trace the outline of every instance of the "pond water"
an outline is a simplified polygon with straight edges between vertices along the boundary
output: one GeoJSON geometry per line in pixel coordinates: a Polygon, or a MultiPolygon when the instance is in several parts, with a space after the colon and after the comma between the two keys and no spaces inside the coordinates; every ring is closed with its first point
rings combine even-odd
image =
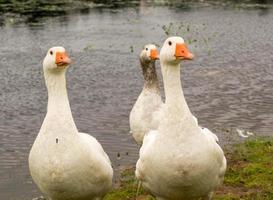
{"type": "MultiPolygon", "coordinates": [[[[258,4],[227,6],[202,3],[193,3],[186,6],[160,5],[138,1],[133,5],[110,8],[101,6],[77,11],[54,17],[48,16],[29,21],[22,22],[6,13],[0,28],[0,189],[0,200],[26,200],[41,195],[29,176],[27,160],[30,148],[39,130],[46,112],[47,96],[42,70],[42,60],[48,48],[58,45],[65,46],[74,62],[67,72],[67,84],[73,116],[79,130],[93,135],[100,141],[110,157],[115,168],[122,166],[135,164],[138,156],[138,147],[129,134],[128,115],[142,88],[143,81],[138,59],[138,55],[143,45],[149,43],[162,44],[168,35],[176,34],[184,37],[195,56],[195,60],[183,63],[182,74],[184,92],[190,108],[201,124],[216,131],[223,144],[241,140],[235,132],[223,132],[222,129],[231,129],[236,127],[254,132],[257,136],[271,136],[273,124],[273,14],[271,4],[258,4]]],[[[160,75],[160,67],[157,62],[157,70],[160,75]]]]}

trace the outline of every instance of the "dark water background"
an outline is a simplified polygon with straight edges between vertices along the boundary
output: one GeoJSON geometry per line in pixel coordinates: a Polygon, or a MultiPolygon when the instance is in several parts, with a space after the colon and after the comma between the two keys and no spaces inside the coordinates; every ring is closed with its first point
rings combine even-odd
{"type": "MultiPolygon", "coordinates": [[[[134,164],[138,156],[138,148],[129,133],[128,115],[143,85],[138,59],[138,55],[143,45],[151,42],[161,45],[168,35],[179,35],[185,38],[195,56],[195,61],[183,63],[182,71],[183,87],[186,98],[192,112],[198,117],[200,124],[216,131],[224,144],[241,140],[236,133],[223,131],[223,129],[232,129],[236,127],[252,131],[259,136],[272,136],[273,116],[273,12],[271,1],[201,1],[193,1],[186,3],[175,1],[108,1],[53,1],[27,1],[23,4],[0,0],[0,160],[0,200],[26,200],[41,195],[32,182],[28,172],[27,157],[32,144],[39,130],[46,112],[47,95],[42,72],[42,60],[48,48],[58,45],[64,46],[74,61],[67,74],[68,93],[74,118],[80,131],[90,133],[100,141],[110,157],[116,169],[121,166],[134,164]]],[[[160,74],[159,64],[157,70],[160,74]]]]}

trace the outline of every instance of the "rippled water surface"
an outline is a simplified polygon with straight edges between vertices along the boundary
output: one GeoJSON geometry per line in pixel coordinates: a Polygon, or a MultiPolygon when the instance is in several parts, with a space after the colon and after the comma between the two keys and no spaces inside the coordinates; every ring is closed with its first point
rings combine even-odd
{"type": "MultiPolygon", "coordinates": [[[[255,132],[256,135],[272,135],[273,115],[273,13],[271,8],[249,8],[201,6],[183,7],[161,6],[153,6],[140,2],[138,6],[113,9],[95,8],[83,13],[74,13],[57,17],[47,17],[35,24],[27,23],[12,24],[8,23],[0,27],[0,200],[19,200],[30,199],[40,194],[32,182],[28,170],[27,159],[30,148],[39,130],[46,112],[47,95],[42,72],[42,60],[49,46],[64,45],[74,61],[67,74],[67,80],[69,97],[74,118],[80,131],[90,133],[100,141],[109,155],[116,169],[120,166],[134,164],[138,155],[138,148],[129,133],[128,115],[142,87],[143,82],[139,66],[138,55],[143,45],[152,42],[160,45],[166,39],[167,34],[178,34],[184,37],[189,44],[189,47],[196,56],[194,61],[183,63],[182,71],[183,87],[186,98],[191,110],[198,118],[201,124],[215,130],[219,127],[230,128],[237,127],[255,132]]],[[[232,133],[218,132],[223,143],[228,143],[232,133]]],[[[231,137],[236,139],[238,135],[231,137]]]]}

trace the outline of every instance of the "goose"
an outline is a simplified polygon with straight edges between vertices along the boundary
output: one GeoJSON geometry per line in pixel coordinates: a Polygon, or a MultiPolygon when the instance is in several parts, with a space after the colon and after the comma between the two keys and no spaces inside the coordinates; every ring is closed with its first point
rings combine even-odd
{"type": "MultiPolygon", "coordinates": [[[[206,135],[210,138],[214,140],[218,143],[219,143],[219,139],[217,135],[212,132],[212,131],[205,127],[199,125],[198,120],[193,114],[192,117],[195,122],[199,127],[202,133],[206,135]]],[[[156,129],[160,123],[160,116],[164,103],[162,103],[159,108],[159,109],[156,110],[153,114],[152,122],[151,127],[154,127],[152,128],[156,129]]]]}
{"type": "Polygon", "coordinates": [[[73,119],[67,94],[65,74],[71,61],[63,47],[53,47],[48,50],[43,62],[43,67],[45,82],[47,87],[48,95],[47,113],[45,117],[39,133],[34,142],[29,155],[29,167],[31,176],[38,187],[47,198],[51,200],[101,200],[112,186],[113,170],[109,159],[99,142],[93,137],[85,133],[79,133],[73,119]]]}
{"type": "MultiPolygon", "coordinates": [[[[130,113],[129,122],[130,120],[130,132],[135,140],[138,144],[142,144],[145,134],[151,130],[157,128],[160,122],[160,111],[163,105],[163,103],[160,92],[159,82],[157,76],[155,65],[155,62],[158,58],[158,54],[156,46],[152,44],[146,44],[140,54],[140,62],[143,73],[144,81],[144,85],[142,90],[130,113]]],[[[218,143],[219,141],[217,136],[208,129],[200,126],[203,133],[208,135],[215,139],[218,143]]],[[[199,123],[197,119],[194,115],[193,117],[197,124],[199,123]]]]}
{"type": "Polygon", "coordinates": [[[201,131],[209,137],[214,140],[218,143],[219,143],[219,139],[217,135],[212,132],[212,131],[205,127],[200,126],[198,123],[198,119],[193,115],[194,121],[195,121],[197,125],[199,125],[201,131]]]}
{"type": "Polygon", "coordinates": [[[213,192],[223,181],[226,168],[226,160],[223,151],[216,141],[206,134],[204,134],[196,122],[190,111],[183,94],[180,77],[180,64],[182,60],[189,59],[193,59],[193,54],[190,53],[182,37],[170,37],[164,43],[160,53],[160,61],[162,73],[166,100],[160,111],[160,122],[158,128],[147,133],[144,138],[142,146],[140,149],[140,155],[136,165],[136,169],[135,173],[136,177],[141,183],[145,189],[155,196],[157,200],[199,200],[197,199],[209,200],[213,197],[213,192]]]}
{"type": "Polygon", "coordinates": [[[162,102],[159,85],[159,81],[158,80],[155,66],[155,62],[158,58],[158,54],[156,46],[152,44],[146,44],[140,54],[140,62],[143,73],[144,80],[144,84],[143,88],[134,105],[130,113],[129,122],[130,120],[130,131],[133,137],[138,144],[142,144],[143,139],[145,134],[153,128],[152,124],[153,118],[153,113],[161,106],[162,102]]]}

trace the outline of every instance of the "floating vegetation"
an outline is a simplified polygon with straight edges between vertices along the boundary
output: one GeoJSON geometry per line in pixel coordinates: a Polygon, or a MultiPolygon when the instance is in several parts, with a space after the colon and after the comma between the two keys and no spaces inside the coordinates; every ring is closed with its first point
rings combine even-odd
{"type": "Polygon", "coordinates": [[[88,45],[82,50],[87,51],[91,51],[92,50],[94,46],[91,44],[88,45]]]}
{"type": "Polygon", "coordinates": [[[133,53],[134,51],[134,47],[132,46],[130,46],[130,52],[133,53]]]}
{"type": "Polygon", "coordinates": [[[167,36],[171,36],[169,35],[172,34],[173,29],[172,31],[173,27],[173,23],[169,23],[168,25],[163,25],[162,28],[167,36]]]}
{"type": "Polygon", "coordinates": [[[211,49],[209,45],[209,41],[213,38],[217,36],[217,33],[214,33],[210,36],[205,36],[201,33],[207,28],[207,25],[203,23],[204,24],[199,25],[197,24],[193,24],[185,22],[175,23],[171,22],[168,24],[164,25],[161,27],[166,35],[169,36],[174,35],[181,36],[186,40],[187,44],[192,45],[196,48],[202,48],[202,47],[206,50],[207,50],[208,55],[211,55],[211,49]],[[197,44],[198,42],[198,45],[194,45],[197,44]]]}

